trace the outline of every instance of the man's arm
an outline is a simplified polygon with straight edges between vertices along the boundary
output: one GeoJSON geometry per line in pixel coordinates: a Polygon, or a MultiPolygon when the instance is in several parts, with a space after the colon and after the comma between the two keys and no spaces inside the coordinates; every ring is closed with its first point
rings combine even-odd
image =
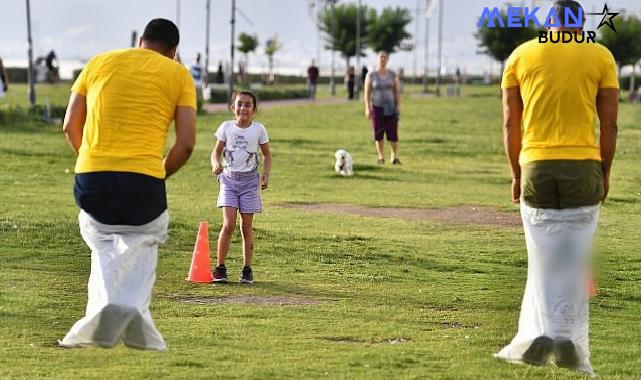
{"type": "Polygon", "coordinates": [[[193,108],[185,106],[178,106],[175,111],[174,118],[176,133],[176,139],[174,144],[168,153],[163,162],[167,178],[179,170],[183,166],[190,156],[193,150],[195,144],[196,130],[196,112],[193,108]]]}
{"type": "Polygon", "coordinates": [[[512,201],[518,204],[521,190],[520,185],[521,169],[519,163],[519,157],[521,149],[521,141],[522,137],[521,124],[523,108],[523,104],[519,87],[512,87],[503,90],[503,114],[504,118],[503,125],[504,147],[511,171],[512,179],[512,201]]]}
{"type": "Polygon", "coordinates": [[[77,93],[72,92],[65,115],[63,126],[63,131],[69,144],[77,155],[81,145],[84,126],[86,118],[87,109],[86,102],[86,97],[77,93]]]}
{"type": "Polygon", "coordinates": [[[611,167],[616,148],[617,130],[617,120],[619,96],[619,91],[616,89],[600,89],[598,92],[596,102],[597,113],[600,121],[600,151],[602,160],[601,164],[604,178],[604,201],[609,191],[609,180],[611,167]]]}

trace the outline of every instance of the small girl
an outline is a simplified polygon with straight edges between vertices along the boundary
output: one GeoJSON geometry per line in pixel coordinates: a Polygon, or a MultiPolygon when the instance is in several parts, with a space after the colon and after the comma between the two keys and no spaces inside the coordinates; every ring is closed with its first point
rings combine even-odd
{"type": "Polygon", "coordinates": [[[235,120],[225,121],[220,125],[215,134],[217,141],[211,156],[212,172],[217,176],[221,186],[216,207],[223,208],[223,225],[219,235],[217,250],[217,264],[214,271],[214,282],[227,283],[227,277],[225,263],[236,224],[237,212],[241,214],[241,229],[243,241],[243,255],[244,265],[240,278],[240,283],[253,284],[253,275],[251,267],[253,252],[253,232],[252,225],[253,215],[262,211],[259,189],[267,189],[271,164],[271,154],[269,148],[267,131],[263,125],[252,120],[258,110],[256,97],[251,91],[235,91],[231,98],[230,110],[234,113],[235,120]],[[264,158],[263,173],[259,176],[258,167],[260,162],[258,153],[259,147],[264,158]]]}

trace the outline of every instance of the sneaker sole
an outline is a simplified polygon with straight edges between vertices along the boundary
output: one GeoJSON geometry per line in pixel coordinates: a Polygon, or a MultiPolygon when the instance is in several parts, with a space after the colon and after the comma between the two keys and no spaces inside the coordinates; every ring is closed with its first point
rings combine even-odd
{"type": "Polygon", "coordinates": [[[239,282],[242,284],[253,284],[253,280],[242,279],[241,278],[239,282]]]}
{"type": "Polygon", "coordinates": [[[226,279],[214,279],[213,282],[216,283],[228,283],[228,280],[226,279]]]}

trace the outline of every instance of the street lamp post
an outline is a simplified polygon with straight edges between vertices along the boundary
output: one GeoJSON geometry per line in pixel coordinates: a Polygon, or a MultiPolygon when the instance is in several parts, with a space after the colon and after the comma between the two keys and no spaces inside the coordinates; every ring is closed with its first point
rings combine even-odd
{"type": "MultiPolygon", "coordinates": [[[[335,51],[334,46],[332,46],[331,57],[331,68],[330,87],[330,91],[331,95],[336,95],[335,70],[335,51]]],[[[331,19],[332,35],[336,34],[335,33],[335,28],[334,9],[335,3],[339,0],[328,0],[330,3],[330,13],[331,19]]]]}
{"type": "MultiPolygon", "coordinates": [[[[181,0],[176,0],[176,25],[178,29],[179,31],[181,27],[181,0]]],[[[176,56],[178,59],[178,61],[182,63],[182,59],[179,52],[180,51],[180,47],[179,45],[176,51],[176,56]]]]}
{"type": "Polygon", "coordinates": [[[357,72],[356,77],[356,81],[354,85],[354,93],[357,100],[359,97],[360,86],[361,80],[360,59],[361,43],[361,0],[358,0],[356,12],[356,53],[356,66],[355,71],[357,72]]]}
{"type": "Polygon", "coordinates": [[[33,54],[32,41],[31,28],[30,5],[30,0],[26,0],[27,23],[28,35],[28,81],[29,85],[28,98],[30,106],[33,107],[36,101],[36,95],[34,86],[33,67],[33,54]]]}
{"type": "Polygon", "coordinates": [[[443,0],[439,0],[439,18],[438,41],[438,51],[437,56],[438,54],[437,60],[438,58],[437,72],[435,84],[436,91],[436,95],[440,97],[440,84],[441,80],[442,60],[442,45],[443,23],[443,12],[444,14],[443,0]]]}
{"type": "Polygon", "coordinates": [[[234,90],[234,52],[235,48],[234,44],[235,36],[235,22],[236,4],[236,0],[232,0],[231,21],[230,20],[231,28],[231,35],[230,58],[230,65],[228,87],[228,98],[230,98],[234,90]]]}
{"type": "Polygon", "coordinates": [[[417,0],[415,12],[415,32],[413,40],[414,40],[413,48],[414,48],[413,60],[412,83],[416,83],[418,76],[418,70],[417,68],[419,39],[420,27],[419,17],[420,13],[420,1],[422,0],[417,0]]]}
{"type": "Polygon", "coordinates": [[[320,69],[321,66],[321,44],[322,46],[321,37],[321,18],[322,0],[316,0],[316,30],[317,34],[316,49],[316,63],[320,69]]]}
{"type": "Polygon", "coordinates": [[[429,18],[427,15],[425,18],[425,30],[424,53],[424,64],[423,87],[423,92],[428,93],[428,80],[429,69],[428,71],[429,65],[429,18]]]}
{"type": "Polygon", "coordinates": [[[211,0],[206,0],[206,33],[205,52],[204,83],[205,87],[208,83],[209,75],[209,56],[210,34],[210,27],[211,11],[210,13],[211,7],[211,0]]]}
{"type": "Polygon", "coordinates": [[[424,65],[423,88],[423,92],[428,94],[429,70],[429,34],[430,20],[433,12],[436,5],[436,0],[427,0],[426,4],[425,21],[425,29],[424,52],[424,65]]]}

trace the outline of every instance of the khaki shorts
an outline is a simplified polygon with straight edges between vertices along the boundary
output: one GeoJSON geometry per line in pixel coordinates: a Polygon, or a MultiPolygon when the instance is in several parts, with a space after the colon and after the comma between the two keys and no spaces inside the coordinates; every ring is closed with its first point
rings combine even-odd
{"type": "Polygon", "coordinates": [[[603,175],[600,162],[593,160],[543,160],[521,165],[521,200],[528,206],[534,208],[560,209],[573,208],[596,205],[602,201],[604,193],[603,175]]]}

